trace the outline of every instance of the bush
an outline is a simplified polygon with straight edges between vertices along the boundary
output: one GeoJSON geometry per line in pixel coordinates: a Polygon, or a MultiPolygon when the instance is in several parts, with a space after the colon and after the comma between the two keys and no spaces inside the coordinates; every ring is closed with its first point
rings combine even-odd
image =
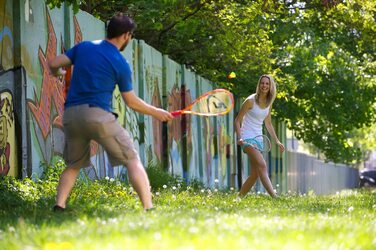
{"type": "Polygon", "coordinates": [[[59,157],[54,157],[54,158],[51,163],[52,164],[42,163],[41,166],[42,170],[43,168],[43,174],[42,172],[41,180],[49,180],[58,182],[61,174],[66,167],[66,165],[63,159],[59,157]]]}
{"type": "Polygon", "coordinates": [[[149,178],[150,184],[153,190],[157,190],[161,189],[165,185],[175,185],[179,183],[181,183],[184,181],[179,177],[175,177],[171,175],[167,172],[162,169],[162,167],[157,164],[150,163],[146,169],[147,174],[149,178]]]}
{"type": "Polygon", "coordinates": [[[149,179],[152,190],[158,190],[162,189],[164,185],[169,186],[178,186],[181,188],[186,188],[188,185],[193,189],[197,190],[203,188],[204,186],[201,182],[195,179],[189,181],[189,183],[188,184],[186,180],[179,176],[175,175],[174,176],[167,172],[158,164],[151,162],[146,169],[149,179]]]}

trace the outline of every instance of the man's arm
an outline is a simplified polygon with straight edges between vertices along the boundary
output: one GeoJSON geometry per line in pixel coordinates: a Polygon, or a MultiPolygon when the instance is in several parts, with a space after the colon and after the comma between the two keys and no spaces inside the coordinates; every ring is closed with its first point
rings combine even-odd
{"type": "Polygon", "coordinates": [[[126,92],[121,92],[124,101],[127,106],[136,111],[145,114],[150,115],[161,121],[170,121],[174,118],[173,117],[168,111],[158,108],[148,104],[141,99],[137,96],[135,95],[134,91],[130,91],[126,92]]]}
{"type": "Polygon", "coordinates": [[[72,63],[70,59],[64,54],[62,54],[49,61],[48,64],[49,68],[52,75],[57,76],[63,75],[67,72],[60,67],[66,67],[72,65],[72,63]]]}

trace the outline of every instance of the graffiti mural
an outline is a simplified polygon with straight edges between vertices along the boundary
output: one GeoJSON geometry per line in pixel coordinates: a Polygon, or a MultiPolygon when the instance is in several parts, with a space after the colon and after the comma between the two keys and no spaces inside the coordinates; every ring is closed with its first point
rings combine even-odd
{"type": "Polygon", "coordinates": [[[63,77],[55,77],[50,74],[48,67],[48,61],[57,56],[57,39],[48,10],[47,13],[48,41],[45,53],[42,48],[39,48],[38,53],[39,62],[42,68],[42,86],[38,94],[34,89],[34,97],[32,100],[28,100],[28,106],[38,126],[37,127],[41,135],[43,140],[46,140],[52,129],[52,125],[62,129],[62,120],[64,105],[64,100],[65,86],[63,77]],[[57,114],[53,114],[52,109],[53,107],[57,114]]]}
{"type": "Polygon", "coordinates": [[[0,6],[0,63],[0,71],[12,69],[14,66],[13,51],[14,47],[13,28],[13,16],[12,9],[9,8],[9,6],[12,6],[12,3],[8,1],[1,1],[0,6]]]}
{"type": "MultiPolygon", "coordinates": [[[[158,51],[144,43],[139,43],[140,55],[140,62],[141,62],[139,70],[140,80],[144,82],[139,83],[140,92],[139,93],[140,97],[146,102],[161,108],[162,102],[162,81],[163,77],[162,68],[162,54],[158,51]]],[[[151,116],[147,115],[143,115],[141,119],[141,132],[144,136],[143,141],[144,153],[144,157],[143,161],[146,166],[150,163],[160,163],[160,159],[162,158],[162,153],[161,146],[163,149],[163,144],[161,131],[162,125],[151,116]],[[155,149],[159,149],[156,152],[155,149]]]]}
{"type": "Polygon", "coordinates": [[[18,176],[17,151],[15,127],[15,113],[14,109],[15,101],[13,89],[14,89],[14,64],[13,56],[14,47],[12,11],[9,7],[13,4],[8,1],[1,1],[0,6],[0,175],[5,175],[18,176]]]}
{"type": "MultiPolygon", "coordinates": [[[[154,153],[158,161],[158,162],[162,162],[163,147],[162,142],[162,122],[161,122],[153,117],[152,119],[153,131],[153,140],[154,142],[153,147],[154,153]]],[[[156,107],[162,107],[161,94],[158,87],[155,87],[153,93],[152,98],[152,102],[151,104],[156,107]]],[[[158,86],[158,80],[156,77],[154,86],[158,86]]]]}
{"type": "MultiPolygon", "coordinates": [[[[66,68],[67,74],[63,77],[54,77],[49,72],[48,65],[48,61],[52,59],[59,54],[64,53],[66,49],[62,46],[58,49],[57,40],[57,36],[47,7],[46,9],[47,37],[47,45],[45,50],[39,46],[38,53],[38,57],[42,73],[42,82],[40,88],[34,88],[34,93],[33,98],[27,100],[27,105],[31,113],[34,131],[40,147],[42,161],[47,162],[51,162],[54,154],[62,155],[64,146],[64,137],[62,127],[63,127],[62,122],[65,98],[70,84],[70,79],[72,71],[72,67],[66,68]]],[[[82,33],[76,17],[73,18],[74,30],[74,43],[76,44],[82,41],[82,33]]],[[[91,154],[95,155],[99,147],[94,143],[91,148],[91,154]]]]}
{"type": "MultiPolygon", "coordinates": [[[[181,115],[174,118],[169,128],[168,145],[171,145],[170,152],[170,161],[173,167],[175,166],[179,166],[179,162],[182,158],[187,159],[182,165],[182,173],[177,172],[186,178],[190,177],[188,175],[192,150],[192,134],[191,123],[192,116],[188,115],[181,115]],[[185,139],[183,142],[183,138],[185,139]]],[[[179,89],[177,84],[175,84],[172,89],[168,96],[168,111],[174,111],[179,110],[189,105],[192,101],[191,93],[189,89],[186,89],[184,85],[179,89]]],[[[176,74],[178,77],[178,72],[176,74]]],[[[178,82],[178,79],[175,80],[178,82]]]]}
{"type": "Polygon", "coordinates": [[[16,165],[16,157],[17,153],[15,152],[17,148],[16,145],[15,124],[13,104],[13,99],[12,94],[8,91],[1,91],[0,94],[0,175],[7,175],[9,174],[13,176],[17,176],[16,165]]]}

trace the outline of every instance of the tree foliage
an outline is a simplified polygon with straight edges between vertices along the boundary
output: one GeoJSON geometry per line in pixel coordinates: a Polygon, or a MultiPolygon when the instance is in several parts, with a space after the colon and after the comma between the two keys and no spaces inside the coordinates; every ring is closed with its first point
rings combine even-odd
{"type": "MultiPolygon", "coordinates": [[[[120,1],[88,0],[68,0],[67,3],[85,10],[103,20],[107,20],[116,11],[126,12],[137,21],[136,38],[144,40],[149,44],[179,63],[183,64],[221,86],[231,89],[239,99],[255,91],[255,87],[260,74],[269,73],[275,76],[278,84],[278,95],[274,107],[274,114],[279,120],[284,120],[297,137],[318,147],[328,160],[336,162],[354,163],[362,160],[362,151],[376,148],[375,142],[367,143],[359,139],[360,135],[366,137],[376,120],[376,64],[375,60],[376,50],[376,2],[372,0],[301,0],[256,0],[252,1],[236,0],[179,0],[124,0],[120,1]],[[230,71],[236,72],[237,77],[229,81],[226,77],[230,71]]],[[[47,0],[51,7],[58,6],[65,1],[47,0]]]]}

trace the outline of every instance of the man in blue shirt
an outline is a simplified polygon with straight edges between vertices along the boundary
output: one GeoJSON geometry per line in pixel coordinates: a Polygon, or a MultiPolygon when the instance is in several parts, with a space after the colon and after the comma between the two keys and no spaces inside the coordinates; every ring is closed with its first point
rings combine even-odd
{"type": "Polygon", "coordinates": [[[67,167],[61,175],[57,191],[56,203],[54,210],[64,210],[68,196],[74,185],[78,174],[81,168],[90,166],[90,141],[94,140],[103,146],[107,153],[112,166],[123,165],[127,167],[130,180],[139,196],[145,211],[153,207],[151,196],[149,180],[129,133],[117,121],[111,107],[112,94],[117,84],[126,105],[138,112],[152,116],[161,121],[170,121],[174,118],[168,111],[149,105],[135,95],[132,85],[132,74],[130,66],[121,53],[132,39],[132,35],[136,25],[131,18],[119,13],[112,17],[107,27],[107,35],[105,40],[95,41],[86,41],[78,44],[64,54],[58,56],[49,62],[50,71],[55,77],[66,73],[61,67],[74,65],[72,78],[65,104],[63,123],[66,143],[64,151],[64,157],[67,167]]]}

